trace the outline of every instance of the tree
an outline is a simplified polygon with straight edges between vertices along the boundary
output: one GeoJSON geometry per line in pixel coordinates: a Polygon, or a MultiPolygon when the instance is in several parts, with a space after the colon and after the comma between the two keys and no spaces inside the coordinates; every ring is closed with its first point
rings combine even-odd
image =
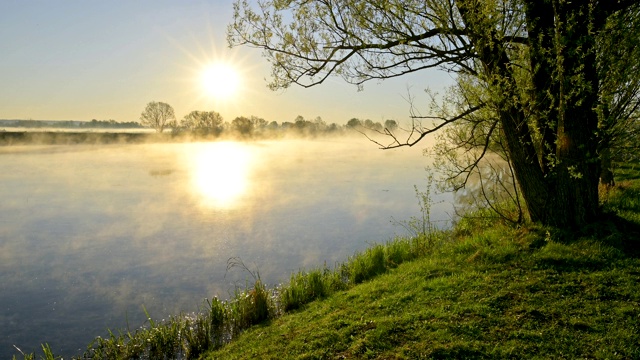
{"type": "Polygon", "coordinates": [[[240,134],[244,136],[248,136],[253,134],[254,126],[253,122],[249,118],[242,116],[238,117],[237,117],[233,120],[231,124],[231,128],[236,131],[240,134]]]}
{"type": "Polygon", "coordinates": [[[159,133],[162,133],[165,127],[169,126],[176,120],[174,110],[169,104],[162,102],[149,102],[140,117],[140,121],[143,125],[148,126],[154,129],[159,133]]]}
{"type": "Polygon", "coordinates": [[[223,122],[223,118],[218,112],[212,111],[192,111],[182,119],[181,126],[189,130],[205,134],[217,134],[221,132],[223,122]]]}
{"type": "MultiPolygon", "coordinates": [[[[608,148],[609,135],[603,129],[603,119],[610,119],[617,125],[623,118],[602,116],[606,111],[606,94],[615,94],[628,87],[626,80],[616,80],[612,87],[615,91],[602,91],[607,81],[601,65],[608,63],[620,64],[601,48],[609,34],[621,33],[623,38],[635,27],[619,20],[629,14],[638,14],[639,6],[635,0],[530,0],[508,1],[452,0],[368,0],[320,0],[262,1],[254,9],[244,0],[234,3],[234,20],[229,29],[230,45],[249,45],[263,49],[265,56],[272,66],[271,89],[282,89],[294,84],[308,87],[320,84],[334,73],[359,86],[372,79],[386,79],[429,68],[438,68],[457,74],[458,88],[470,84],[482,92],[461,91],[470,97],[447,110],[448,116],[434,116],[426,127],[417,121],[405,141],[390,133],[393,142],[385,147],[413,146],[427,135],[463,121],[473,124],[473,118],[483,120],[476,123],[484,130],[461,133],[480,136],[471,140],[480,145],[479,160],[488,152],[497,138],[503,146],[531,221],[562,227],[579,227],[596,219],[599,211],[598,184],[602,151],[608,148]]],[[[623,56],[636,65],[639,59],[623,56]]],[[[479,166],[478,160],[469,166],[479,166]]]]}
{"type": "Polygon", "coordinates": [[[314,135],[317,133],[318,127],[317,123],[306,120],[301,116],[299,116],[301,115],[297,116],[294,124],[294,128],[298,131],[299,134],[304,135],[314,135]]]}
{"type": "Polygon", "coordinates": [[[250,118],[251,121],[255,129],[262,129],[268,126],[269,122],[266,120],[257,116],[252,115],[250,118]]]}
{"type": "Polygon", "coordinates": [[[272,131],[278,130],[279,126],[277,122],[278,121],[271,121],[267,126],[268,129],[272,131]]]}
{"type": "Polygon", "coordinates": [[[384,127],[385,128],[389,130],[390,132],[394,132],[398,127],[398,125],[396,121],[391,119],[387,119],[389,120],[385,120],[384,127]]]}
{"type": "Polygon", "coordinates": [[[353,118],[349,120],[346,125],[347,127],[356,129],[363,126],[363,124],[361,120],[356,118],[353,118]]]}
{"type": "Polygon", "coordinates": [[[327,123],[323,120],[321,116],[317,116],[313,121],[314,124],[317,131],[325,131],[327,128],[327,123]]]}

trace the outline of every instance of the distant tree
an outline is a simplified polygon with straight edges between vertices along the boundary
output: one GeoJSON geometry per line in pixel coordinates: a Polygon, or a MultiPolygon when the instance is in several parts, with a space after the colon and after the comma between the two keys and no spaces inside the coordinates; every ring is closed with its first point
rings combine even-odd
{"type": "Polygon", "coordinates": [[[262,129],[266,127],[269,123],[268,121],[264,119],[257,116],[253,116],[253,114],[250,118],[251,121],[253,125],[254,129],[262,129]]]}
{"type": "Polygon", "coordinates": [[[367,128],[373,128],[374,124],[372,120],[368,119],[367,118],[364,122],[364,126],[367,128]]]}
{"type": "Polygon", "coordinates": [[[165,127],[169,126],[176,121],[174,110],[169,104],[162,102],[149,102],[143,112],[141,113],[140,120],[143,125],[148,126],[154,129],[159,133],[162,133],[165,127]]]}
{"type": "Polygon", "coordinates": [[[326,122],[323,120],[321,116],[317,116],[313,121],[314,125],[315,123],[316,130],[321,131],[322,131],[326,130],[327,126],[326,122]]]}
{"type": "Polygon", "coordinates": [[[326,131],[332,133],[334,133],[340,130],[340,127],[335,123],[331,123],[331,124],[327,126],[326,131]]]}
{"type": "Polygon", "coordinates": [[[392,132],[398,128],[398,125],[396,121],[391,119],[387,119],[384,124],[384,128],[385,128],[392,132]]]}
{"type": "Polygon", "coordinates": [[[347,123],[347,127],[351,128],[355,128],[363,126],[363,124],[361,120],[356,118],[351,118],[347,123]]]}
{"type": "Polygon", "coordinates": [[[237,117],[232,121],[231,126],[232,129],[242,135],[250,135],[253,133],[254,127],[253,122],[249,118],[242,116],[238,117],[237,117]]]}
{"type": "Polygon", "coordinates": [[[368,129],[380,132],[383,130],[383,125],[378,122],[373,122],[372,120],[368,119],[367,118],[364,122],[364,127],[368,129]]]}
{"type": "Polygon", "coordinates": [[[302,116],[298,115],[295,120],[294,127],[293,127],[299,134],[306,135],[314,135],[317,133],[318,127],[316,122],[309,121],[304,119],[302,116]]]}
{"type": "Polygon", "coordinates": [[[212,111],[192,111],[182,119],[181,124],[182,127],[188,130],[206,134],[217,134],[221,132],[223,122],[223,118],[218,112],[212,111]]]}
{"type": "Polygon", "coordinates": [[[277,130],[279,126],[277,122],[278,121],[273,121],[269,123],[267,127],[270,130],[277,130]]]}
{"type": "Polygon", "coordinates": [[[83,122],[72,122],[71,126],[75,127],[92,128],[138,128],[143,127],[139,123],[135,122],[119,122],[115,120],[111,119],[107,120],[102,120],[92,119],[91,121],[83,122]]]}

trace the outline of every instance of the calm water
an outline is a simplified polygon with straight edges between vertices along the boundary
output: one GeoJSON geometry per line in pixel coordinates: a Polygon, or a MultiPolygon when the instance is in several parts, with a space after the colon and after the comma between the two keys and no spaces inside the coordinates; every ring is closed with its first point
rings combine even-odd
{"type": "MultiPolygon", "coordinates": [[[[105,336],[107,329],[137,328],[145,322],[143,304],[156,320],[181,312],[196,311],[206,297],[227,297],[236,285],[242,286],[249,275],[236,268],[226,273],[227,259],[239,256],[251,269],[259,269],[262,279],[271,284],[287,281],[290,273],[302,267],[331,265],[376,242],[383,242],[404,231],[390,222],[392,217],[399,220],[418,215],[419,209],[412,185],[426,186],[426,160],[420,149],[382,150],[361,138],[333,140],[292,140],[239,143],[233,142],[96,146],[34,146],[0,147],[0,359],[16,354],[13,344],[25,351],[39,350],[39,343],[49,342],[56,354],[77,355],[98,335],[105,336]]],[[[450,200],[445,196],[445,203],[435,205],[435,219],[449,219],[450,200]]]]}

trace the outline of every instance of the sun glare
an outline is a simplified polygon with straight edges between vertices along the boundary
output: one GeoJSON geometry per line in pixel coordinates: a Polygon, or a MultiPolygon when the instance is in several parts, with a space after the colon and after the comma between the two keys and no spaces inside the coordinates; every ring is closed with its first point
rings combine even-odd
{"type": "Polygon", "coordinates": [[[247,191],[250,161],[250,155],[246,148],[236,143],[228,142],[202,144],[195,150],[193,180],[195,189],[202,199],[204,203],[210,206],[221,208],[231,208],[243,194],[247,191]]]}
{"type": "Polygon", "coordinates": [[[202,72],[201,80],[204,91],[208,96],[220,99],[226,99],[233,98],[239,90],[241,81],[239,73],[233,66],[222,63],[218,63],[207,66],[202,72]]]}

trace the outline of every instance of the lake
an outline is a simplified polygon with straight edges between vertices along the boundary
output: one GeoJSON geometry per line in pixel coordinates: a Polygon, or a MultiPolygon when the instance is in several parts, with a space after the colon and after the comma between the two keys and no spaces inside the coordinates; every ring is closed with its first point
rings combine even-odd
{"type": "MultiPolygon", "coordinates": [[[[401,226],[394,225],[392,220],[406,220],[420,213],[413,185],[425,189],[428,161],[418,147],[384,151],[362,137],[333,139],[145,144],[132,145],[0,146],[0,308],[0,359],[18,355],[14,345],[26,352],[39,350],[39,343],[48,342],[56,355],[79,355],[96,336],[108,336],[107,330],[135,329],[145,324],[144,306],[156,321],[174,314],[197,311],[207,297],[227,298],[237,285],[243,288],[250,275],[237,268],[227,271],[227,260],[238,256],[250,269],[259,271],[262,280],[272,285],[288,281],[290,273],[299,269],[333,265],[344,260],[357,251],[406,233],[401,226]]],[[[450,220],[452,196],[433,194],[432,220],[450,220]]]]}

